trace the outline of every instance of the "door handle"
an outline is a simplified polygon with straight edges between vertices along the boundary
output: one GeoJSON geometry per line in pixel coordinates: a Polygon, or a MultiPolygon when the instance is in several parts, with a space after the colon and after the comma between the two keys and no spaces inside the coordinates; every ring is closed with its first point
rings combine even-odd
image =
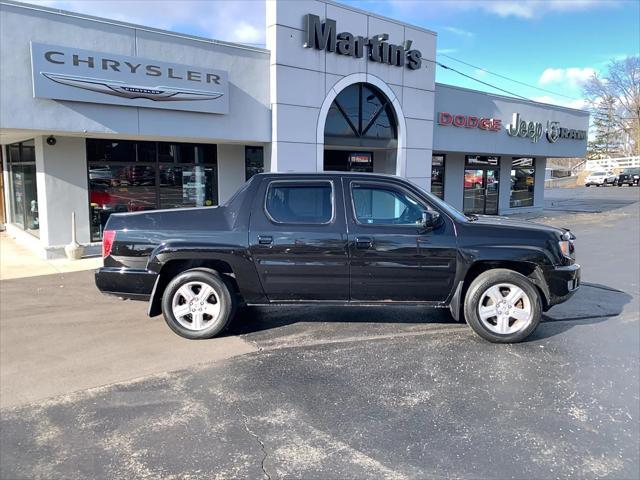
{"type": "Polygon", "coordinates": [[[273,238],[272,236],[268,236],[258,235],[258,243],[261,245],[271,245],[273,242],[273,238]]]}
{"type": "Polygon", "coordinates": [[[356,237],[355,240],[355,244],[356,248],[361,249],[368,249],[372,247],[373,243],[371,238],[369,237],[356,237]]]}

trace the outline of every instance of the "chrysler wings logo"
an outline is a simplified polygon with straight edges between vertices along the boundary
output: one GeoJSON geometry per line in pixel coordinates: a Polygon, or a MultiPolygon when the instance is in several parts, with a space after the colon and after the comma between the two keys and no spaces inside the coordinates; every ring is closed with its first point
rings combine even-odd
{"type": "Polygon", "coordinates": [[[187,89],[177,89],[164,86],[158,86],[154,87],[130,85],[118,80],[106,80],[87,77],[64,74],[39,72],[45,77],[57,83],[114,96],[130,99],[148,99],[154,101],[180,101],[213,100],[221,97],[224,93],[207,91],[187,89]]]}

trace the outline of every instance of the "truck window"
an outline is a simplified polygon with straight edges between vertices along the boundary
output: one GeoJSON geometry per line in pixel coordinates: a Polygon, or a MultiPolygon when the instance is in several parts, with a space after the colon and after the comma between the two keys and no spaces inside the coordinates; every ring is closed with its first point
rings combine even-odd
{"type": "Polygon", "coordinates": [[[422,212],[429,209],[412,196],[400,190],[384,186],[352,185],[353,206],[356,219],[360,224],[383,225],[408,225],[415,226],[421,222],[422,212]]]}
{"type": "Polygon", "coordinates": [[[307,224],[326,224],[331,222],[333,218],[333,190],[331,182],[288,182],[274,181],[269,185],[265,203],[265,208],[268,215],[272,220],[278,223],[307,224]]]}

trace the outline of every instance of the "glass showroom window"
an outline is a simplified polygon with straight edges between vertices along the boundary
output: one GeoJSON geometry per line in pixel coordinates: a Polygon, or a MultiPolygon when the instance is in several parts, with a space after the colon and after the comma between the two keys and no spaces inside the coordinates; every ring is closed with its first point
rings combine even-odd
{"type": "Polygon", "coordinates": [[[100,240],[105,224],[111,213],[150,210],[158,208],[171,208],[218,205],[217,180],[217,150],[215,145],[154,142],[142,142],[87,139],[87,157],[89,172],[89,197],[92,241],[100,240]]]}
{"type": "Polygon", "coordinates": [[[39,237],[39,224],[37,190],[34,140],[11,144],[7,146],[8,156],[9,185],[11,200],[11,214],[12,222],[31,234],[39,237]]]}
{"type": "Polygon", "coordinates": [[[245,146],[245,179],[248,181],[253,175],[265,172],[264,171],[264,156],[263,147],[259,147],[245,146]]]}
{"type": "Polygon", "coordinates": [[[512,158],[511,178],[510,207],[524,207],[533,206],[534,202],[535,168],[535,159],[531,158],[512,158]]]}
{"type": "Polygon", "coordinates": [[[444,186],[445,164],[445,155],[432,155],[432,165],[431,188],[431,193],[442,199],[444,198],[444,186]]]}

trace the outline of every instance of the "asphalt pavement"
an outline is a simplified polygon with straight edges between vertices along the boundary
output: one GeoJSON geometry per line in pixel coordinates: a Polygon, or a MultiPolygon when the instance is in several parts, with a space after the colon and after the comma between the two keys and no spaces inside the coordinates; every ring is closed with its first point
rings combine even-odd
{"type": "Polygon", "coordinates": [[[640,438],[640,187],[549,190],[546,211],[532,216],[537,221],[570,227],[577,236],[577,257],[583,268],[583,286],[569,302],[552,308],[529,341],[511,346],[485,343],[465,325],[453,322],[446,312],[409,307],[353,308],[253,308],[243,310],[227,336],[210,342],[188,342],[179,348],[159,333],[161,322],[142,318],[134,303],[106,304],[79,273],[65,274],[81,293],[77,301],[67,298],[68,310],[45,295],[34,314],[33,295],[26,284],[2,282],[3,310],[10,287],[12,301],[24,305],[18,318],[2,318],[3,370],[14,361],[27,377],[46,367],[49,380],[37,377],[39,382],[54,383],[64,368],[65,336],[73,332],[74,322],[81,326],[72,351],[79,363],[94,356],[88,369],[122,358],[121,363],[154,364],[165,346],[167,356],[189,357],[189,349],[224,349],[227,341],[247,345],[248,351],[200,362],[192,354],[179,371],[161,363],[152,376],[87,388],[91,375],[84,375],[82,385],[65,385],[65,393],[0,410],[0,478],[325,478],[638,478],[640,438]],[[49,303],[52,323],[45,332],[55,338],[55,353],[40,364],[29,364],[22,357],[43,355],[54,347],[41,340],[37,350],[29,347],[34,335],[21,342],[19,329],[45,319],[49,303]],[[95,331],[102,339],[83,351],[81,339],[91,329],[81,321],[87,315],[97,315],[95,331]],[[136,351],[144,341],[128,340],[127,328],[133,337],[153,339],[151,349],[136,351]],[[11,358],[5,356],[5,335],[11,332],[11,358]],[[119,354],[106,355],[111,347],[119,354]]]}

